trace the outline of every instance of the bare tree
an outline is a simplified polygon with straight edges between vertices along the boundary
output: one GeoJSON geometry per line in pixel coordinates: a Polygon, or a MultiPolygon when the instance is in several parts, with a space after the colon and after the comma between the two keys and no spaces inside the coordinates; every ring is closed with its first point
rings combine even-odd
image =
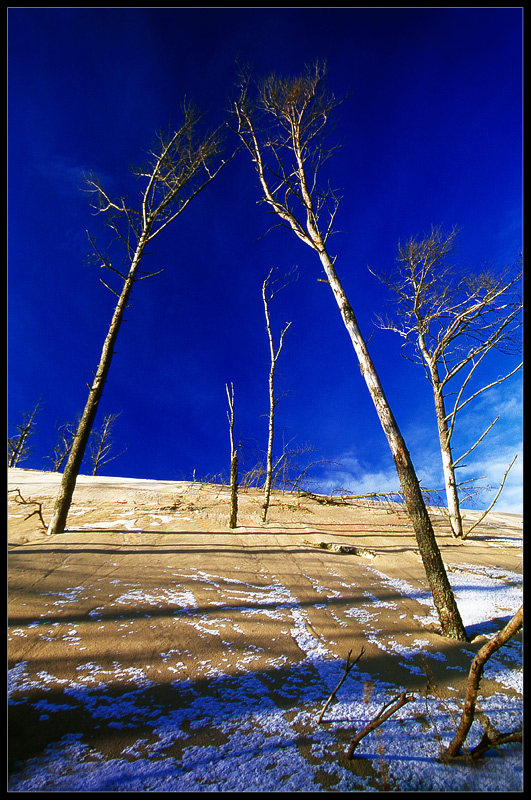
{"type": "MultiPolygon", "coordinates": [[[[395,320],[379,318],[379,326],[397,333],[403,338],[402,355],[423,366],[433,391],[449,518],[454,537],[465,536],[460,509],[459,488],[465,484],[457,482],[455,472],[460,464],[481,442],[497,421],[498,416],[463,455],[455,459],[452,450],[452,438],[456,428],[457,415],[468,403],[486,390],[501,383],[516,373],[523,364],[474,391],[469,388],[476,371],[486,356],[494,350],[512,352],[518,345],[518,331],[521,325],[522,299],[518,290],[522,275],[521,261],[514,267],[497,273],[487,269],[477,272],[459,270],[450,264],[449,259],[454,249],[457,228],[446,234],[439,228],[432,228],[430,235],[420,239],[412,238],[398,248],[397,266],[389,275],[377,274],[378,278],[390,288],[395,296],[397,311],[395,320]],[[451,393],[453,397],[449,411],[447,401],[451,393]]],[[[483,516],[492,508],[492,503],[483,516]]]]}
{"type": "Polygon", "coordinates": [[[294,279],[292,269],[288,274],[272,279],[274,268],[272,268],[262,286],[262,293],[270,353],[270,367],[268,379],[269,399],[268,428],[268,439],[266,455],[266,465],[264,489],[264,497],[261,515],[261,522],[266,522],[270,499],[273,475],[284,455],[273,465],[273,450],[275,427],[275,410],[280,398],[275,394],[274,381],[277,362],[283,347],[284,337],[292,322],[286,323],[280,334],[278,345],[276,347],[273,335],[269,310],[269,303],[278,292],[294,279]]]}
{"type": "Polygon", "coordinates": [[[34,434],[35,417],[37,416],[41,403],[39,401],[31,412],[23,414],[23,423],[14,426],[18,432],[18,435],[8,439],[8,467],[17,467],[19,463],[27,458],[30,448],[28,441],[30,437],[34,434]]]}
{"type": "Polygon", "coordinates": [[[80,416],[79,414],[76,423],[67,422],[57,427],[57,439],[52,456],[45,457],[53,462],[53,471],[60,472],[71,451],[76,431],[79,424],[80,416]]]}
{"type": "Polygon", "coordinates": [[[95,476],[101,467],[109,463],[117,458],[125,452],[125,449],[115,455],[109,455],[114,443],[111,437],[113,427],[116,420],[121,414],[109,414],[104,417],[102,424],[99,429],[93,430],[89,444],[89,448],[92,465],[92,475],[95,476]]]}
{"type": "Polygon", "coordinates": [[[110,367],[117,336],[135,283],[159,273],[144,274],[139,269],[147,245],[185,210],[191,202],[215,177],[226,162],[218,161],[216,167],[211,166],[220,154],[221,144],[218,132],[201,137],[198,132],[199,117],[190,106],[184,105],[184,123],[170,135],[160,134],[150,154],[149,167],[134,172],[144,183],[138,209],[131,208],[124,199],[112,200],[94,175],[87,176],[88,191],[94,196],[97,211],[105,215],[109,226],[125,249],[125,263],[120,267],[115,266],[107,255],[100,253],[93,241],[94,250],[101,267],[118,277],[121,288],[118,292],[102,280],[105,286],[118,298],[95,375],[68,459],[47,534],[61,533],[64,529],[77,478],[110,367]]]}
{"type": "Polygon", "coordinates": [[[232,382],[230,392],[227,384],[225,385],[229,406],[229,412],[227,412],[229,423],[229,430],[231,451],[230,474],[230,503],[229,528],[237,528],[238,502],[238,460],[237,449],[234,443],[234,388],[232,382]]]}
{"type": "Polygon", "coordinates": [[[299,77],[283,79],[273,75],[259,83],[256,99],[251,98],[252,87],[249,76],[242,76],[239,99],[234,103],[235,129],[251,156],[259,179],[262,199],[276,215],[280,225],[288,228],[318,255],[359,362],[359,365],[391,450],[444,635],[459,640],[466,640],[466,634],[445,569],[410,456],[389,404],[355,316],[335,269],[335,260],[329,254],[328,243],[339,204],[338,194],[329,187],[323,190],[318,185],[319,170],[336,148],[325,145],[324,129],[338,101],[327,93],[323,85],[326,69],[318,62],[299,77]]]}

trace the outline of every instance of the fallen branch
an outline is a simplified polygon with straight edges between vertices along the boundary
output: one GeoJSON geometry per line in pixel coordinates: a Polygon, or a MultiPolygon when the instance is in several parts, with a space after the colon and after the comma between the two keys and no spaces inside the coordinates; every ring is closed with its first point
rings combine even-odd
{"type": "Polygon", "coordinates": [[[365,651],[365,647],[362,647],[359,655],[352,663],[350,660],[352,650],[349,651],[346,662],[343,675],[339,682],[328,698],[318,718],[317,723],[321,723],[323,717],[327,709],[336,696],[337,692],[353,668],[362,657],[365,651]]]}
{"type": "Polygon", "coordinates": [[[500,745],[512,742],[522,742],[522,728],[506,733],[499,732],[492,724],[485,714],[481,720],[484,730],[484,734],[480,742],[470,752],[471,759],[479,759],[490,749],[496,748],[500,745]]]}
{"type": "Polygon", "coordinates": [[[415,700],[415,695],[410,695],[405,691],[384,705],[378,713],[365,728],[352,739],[347,754],[347,759],[352,759],[354,751],[359,743],[363,738],[382,724],[393,714],[404,705],[411,701],[415,700]]]}
{"type": "MultiPolygon", "coordinates": [[[[461,718],[455,737],[443,754],[443,758],[455,757],[459,754],[468,734],[474,718],[476,700],[480,682],[485,664],[490,657],[518,632],[523,623],[523,607],[522,605],[504,628],[491,640],[486,643],[478,652],[472,662],[469,673],[464,707],[461,718]]],[[[490,735],[486,729],[486,736],[490,735]]]]}
{"type": "Polygon", "coordinates": [[[35,515],[38,515],[41,523],[45,529],[47,529],[47,525],[44,520],[42,514],[42,504],[41,502],[23,498],[18,487],[13,489],[9,489],[8,492],[18,492],[14,499],[18,504],[27,505],[35,505],[38,507],[24,518],[24,521],[35,515]]]}
{"type": "Polygon", "coordinates": [[[350,554],[372,559],[376,557],[376,553],[373,551],[357,547],[335,543],[331,543],[323,542],[313,543],[303,538],[303,543],[316,548],[325,549],[335,553],[350,554]]]}

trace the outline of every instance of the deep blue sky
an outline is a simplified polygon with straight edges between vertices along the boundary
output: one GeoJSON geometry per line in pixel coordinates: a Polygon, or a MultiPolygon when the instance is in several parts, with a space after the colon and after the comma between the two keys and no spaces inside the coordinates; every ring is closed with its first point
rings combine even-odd
{"type": "MultiPolygon", "coordinates": [[[[42,398],[32,455],[22,466],[44,469],[55,442],[55,427],[82,411],[116,299],[102,286],[98,269],[87,264],[88,232],[103,246],[107,238],[101,218],[94,216],[81,189],[83,171],[94,170],[115,197],[130,189],[129,164],[141,164],[157,130],[179,124],[183,97],[196,103],[212,127],[222,123],[234,89],[237,58],[253,65],[257,74],[296,74],[317,58],[327,59],[329,90],[348,97],[336,113],[337,135],[344,145],[323,170],[322,179],[343,190],[331,251],[365,337],[373,334],[375,314],[387,311],[388,292],[367,270],[392,267],[398,240],[429,232],[431,225],[460,226],[458,261],[469,268],[513,263],[522,246],[522,11],[516,9],[99,9],[15,8],[8,11],[9,127],[9,424],[13,425],[42,398]]],[[[233,381],[236,394],[236,437],[263,449],[266,444],[268,352],[260,288],[271,266],[284,273],[297,264],[300,279],[275,298],[271,308],[275,332],[292,320],[279,363],[279,390],[287,391],[277,408],[279,435],[316,448],[319,455],[341,465],[318,472],[323,482],[365,492],[399,488],[390,454],[329,287],[320,282],[318,257],[286,230],[277,228],[263,237],[273,221],[259,200],[257,181],[248,154],[242,151],[185,213],[155,241],[142,268],[164,273],[136,286],[97,417],[122,412],[115,426],[116,448],[128,450],[103,470],[103,474],[176,480],[228,471],[229,445],[225,383],[233,381]]],[[[376,330],[369,347],[424,486],[442,486],[432,394],[422,370],[399,356],[400,341],[388,332],[376,330]]],[[[466,477],[481,473],[494,485],[521,444],[521,380],[517,377],[484,396],[462,420],[459,455],[499,412],[501,419],[470,462],[466,477]]],[[[516,463],[499,506],[517,511],[521,500],[521,467],[516,463]]],[[[482,377],[491,379],[519,363],[514,358],[493,356],[482,377]]],[[[227,152],[236,144],[227,136],[227,152]]]]}

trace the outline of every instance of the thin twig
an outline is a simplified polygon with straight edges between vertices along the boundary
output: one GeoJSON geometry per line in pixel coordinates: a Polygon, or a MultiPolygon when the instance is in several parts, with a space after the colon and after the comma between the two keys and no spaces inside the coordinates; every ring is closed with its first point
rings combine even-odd
{"type": "Polygon", "coordinates": [[[357,658],[351,663],[350,658],[353,650],[349,651],[346,662],[343,675],[335,688],[330,695],[323,708],[316,723],[320,724],[327,709],[334,699],[337,692],[353,668],[362,657],[365,652],[365,648],[362,646],[361,650],[357,658]]]}

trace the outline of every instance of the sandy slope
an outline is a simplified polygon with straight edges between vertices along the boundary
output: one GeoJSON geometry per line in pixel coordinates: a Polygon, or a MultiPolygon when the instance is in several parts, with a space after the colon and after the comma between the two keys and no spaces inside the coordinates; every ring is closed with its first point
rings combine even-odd
{"type": "MultiPolygon", "coordinates": [[[[228,493],[216,487],[184,483],[80,476],[66,534],[49,539],[25,507],[9,502],[9,656],[13,690],[10,707],[10,756],[13,790],[91,787],[115,789],[134,788],[141,773],[147,789],[288,790],[297,758],[309,788],[385,788],[386,780],[413,789],[415,769],[409,765],[407,782],[402,777],[399,749],[419,747],[419,764],[429,756],[436,776],[436,722],[425,715],[430,704],[420,698],[429,677],[439,688],[429,702],[439,710],[462,694],[470,661],[488,635],[500,628],[517,608],[522,567],[522,517],[492,513],[464,545],[453,540],[442,515],[433,514],[438,539],[467,629],[477,640],[463,646],[438,635],[438,624],[407,516],[398,508],[320,504],[313,499],[275,494],[267,526],[259,525],[260,496],[254,491],[240,495],[240,527],[228,531],[228,493]],[[403,708],[398,720],[380,730],[389,750],[386,773],[373,741],[366,739],[365,757],[348,763],[343,754],[353,728],[402,688],[419,693],[419,701],[403,708]],[[343,689],[343,700],[330,708],[328,722],[316,729],[315,716],[340,676],[349,649],[356,656],[363,646],[366,654],[343,689]],[[307,545],[307,541],[341,543],[372,550],[374,559],[335,553],[307,545]],[[236,758],[242,734],[255,755],[236,758]],[[410,740],[397,735],[400,718],[410,740]],[[268,761],[257,768],[269,742],[268,761]],[[220,753],[228,771],[219,774],[220,753]],[[424,744],[414,743],[417,728],[424,744]],[[135,779],[125,767],[135,764],[135,779]],[[161,777],[162,764],[172,768],[161,777]]],[[[510,728],[520,709],[520,650],[516,641],[487,672],[481,686],[486,705],[505,698],[497,713],[510,728]]],[[[60,475],[10,469],[9,488],[19,487],[23,496],[42,501],[44,517],[49,518],[60,475]]],[[[518,744],[511,751],[512,780],[518,782],[518,744]]],[[[424,765],[419,780],[434,785],[424,765]]],[[[442,726],[448,741],[453,731],[447,720],[442,726]]],[[[454,769],[452,780],[463,781],[454,769]]]]}

